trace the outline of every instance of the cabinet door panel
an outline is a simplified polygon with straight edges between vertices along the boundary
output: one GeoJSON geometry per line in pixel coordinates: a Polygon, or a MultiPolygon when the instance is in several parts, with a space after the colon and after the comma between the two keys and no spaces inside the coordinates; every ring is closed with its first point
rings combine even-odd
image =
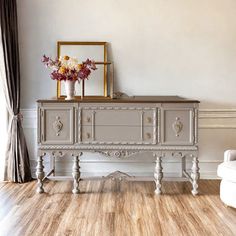
{"type": "Polygon", "coordinates": [[[194,114],[192,109],[184,109],[179,108],[181,109],[164,109],[162,112],[162,143],[168,145],[192,145],[193,143],[193,114],[194,114]]]}
{"type": "Polygon", "coordinates": [[[67,108],[62,108],[64,109],[56,108],[44,108],[43,113],[43,120],[42,125],[43,123],[42,142],[44,144],[73,144],[74,142],[74,131],[73,127],[74,119],[74,114],[73,109],[74,108],[71,107],[67,108]]]}

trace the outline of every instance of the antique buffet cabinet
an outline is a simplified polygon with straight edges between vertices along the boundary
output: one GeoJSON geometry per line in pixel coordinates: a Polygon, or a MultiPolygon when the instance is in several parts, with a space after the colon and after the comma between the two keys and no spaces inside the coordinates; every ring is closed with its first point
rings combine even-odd
{"type": "Polygon", "coordinates": [[[45,174],[44,171],[43,161],[46,154],[49,154],[55,161],[55,156],[67,154],[73,156],[73,165],[72,169],[73,183],[73,193],[79,193],[80,170],[79,164],[80,156],[85,152],[98,152],[108,156],[123,157],[129,156],[139,152],[150,152],[155,156],[156,162],[154,168],[154,178],[156,185],[155,193],[160,195],[163,175],[162,159],[168,155],[181,157],[182,163],[182,177],[188,179],[192,184],[192,195],[198,194],[198,186],[197,182],[199,178],[198,155],[198,101],[194,100],[190,100],[175,96],[151,96],[147,97],[132,97],[106,100],[102,99],[85,99],[80,101],[74,100],[70,101],[60,100],[38,100],[38,159],[36,171],[37,181],[37,193],[44,193],[43,181],[54,172],[54,165],[49,173],[45,174]],[[186,161],[190,157],[192,161],[192,166],[191,171],[187,172],[186,167],[186,161]]]}

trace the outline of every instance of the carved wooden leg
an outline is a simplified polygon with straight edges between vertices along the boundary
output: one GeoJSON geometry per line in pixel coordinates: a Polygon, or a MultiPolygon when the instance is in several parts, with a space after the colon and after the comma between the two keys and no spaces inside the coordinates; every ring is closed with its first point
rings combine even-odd
{"type": "Polygon", "coordinates": [[[43,157],[45,154],[43,155],[39,155],[37,163],[36,172],[37,180],[38,180],[36,192],[38,193],[42,193],[44,192],[43,183],[44,173],[43,168],[44,170],[43,161],[43,157]]]}
{"type": "Polygon", "coordinates": [[[81,154],[79,155],[75,155],[74,158],[74,162],[72,170],[72,174],[74,181],[73,186],[73,190],[71,191],[75,194],[78,194],[80,192],[79,187],[80,172],[79,168],[80,170],[79,163],[79,157],[81,154]]]}
{"type": "Polygon", "coordinates": [[[200,176],[199,171],[198,162],[199,164],[198,157],[193,157],[193,159],[192,163],[193,163],[191,171],[192,184],[193,190],[192,188],[192,193],[194,196],[198,194],[198,186],[197,182],[200,176]]]}
{"type": "Polygon", "coordinates": [[[154,175],[156,186],[155,194],[160,195],[161,193],[161,181],[163,177],[162,166],[162,158],[161,156],[157,156],[155,170],[154,175]]]}

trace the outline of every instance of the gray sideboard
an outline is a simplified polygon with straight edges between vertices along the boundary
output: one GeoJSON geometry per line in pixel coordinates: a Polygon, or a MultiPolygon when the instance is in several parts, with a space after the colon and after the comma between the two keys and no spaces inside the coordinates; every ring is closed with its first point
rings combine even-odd
{"type": "Polygon", "coordinates": [[[181,157],[182,163],[182,176],[192,183],[192,195],[198,194],[198,186],[197,182],[199,178],[198,155],[198,107],[199,101],[195,100],[190,100],[175,96],[137,96],[133,97],[107,100],[103,99],[86,99],[79,101],[75,100],[71,101],[59,100],[38,100],[38,126],[37,130],[38,148],[38,162],[36,170],[37,182],[37,193],[44,193],[43,183],[44,179],[54,173],[56,155],[63,155],[67,153],[73,156],[74,163],[72,168],[73,184],[73,193],[79,193],[80,170],[79,163],[80,156],[86,151],[97,152],[108,156],[123,157],[139,152],[151,152],[156,158],[156,162],[154,170],[154,177],[156,185],[155,193],[160,195],[163,175],[162,160],[166,155],[169,155],[181,157]],[[52,168],[50,172],[46,174],[44,173],[43,158],[48,153],[52,158],[52,168]],[[186,171],[186,158],[192,158],[192,163],[191,174],[186,171]]]}

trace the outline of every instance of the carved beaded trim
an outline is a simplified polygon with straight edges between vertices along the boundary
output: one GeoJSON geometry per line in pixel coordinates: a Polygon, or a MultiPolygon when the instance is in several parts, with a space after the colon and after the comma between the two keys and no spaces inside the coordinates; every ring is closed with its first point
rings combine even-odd
{"type": "Polygon", "coordinates": [[[199,149],[195,146],[149,146],[130,146],[132,145],[126,146],[106,146],[98,145],[100,146],[92,145],[77,145],[73,146],[69,145],[68,146],[64,145],[42,145],[37,147],[40,150],[54,150],[52,149],[59,150],[84,150],[93,150],[91,151],[98,150],[129,150],[148,151],[157,151],[161,150],[165,151],[168,150],[173,151],[177,150],[188,151],[196,151],[199,149]]]}
{"type": "Polygon", "coordinates": [[[112,106],[95,106],[89,107],[91,106],[86,107],[88,106],[85,106],[81,107],[81,109],[86,110],[154,110],[157,108],[153,107],[128,107],[112,106]]]}
{"type": "Polygon", "coordinates": [[[194,139],[194,143],[197,144],[198,142],[198,110],[196,109],[194,109],[195,123],[195,127],[194,128],[195,132],[194,139]]]}

